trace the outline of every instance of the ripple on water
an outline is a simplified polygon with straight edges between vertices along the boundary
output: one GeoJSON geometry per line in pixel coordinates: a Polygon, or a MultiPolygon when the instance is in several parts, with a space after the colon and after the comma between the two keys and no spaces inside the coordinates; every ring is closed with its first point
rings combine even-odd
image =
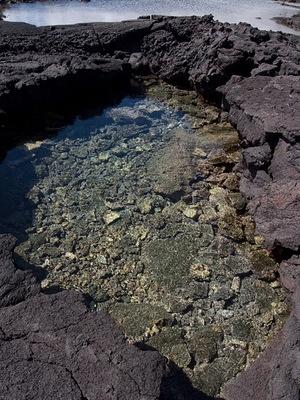
{"type": "Polygon", "coordinates": [[[255,236],[253,220],[244,212],[245,200],[238,190],[240,176],[232,170],[240,158],[237,134],[215,108],[206,105],[192,93],[162,85],[149,84],[147,97],[127,97],[118,105],[107,109],[99,116],[85,120],[79,120],[62,130],[55,138],[19,147],[10,152],[0,167],[1,198],[0,203],[1,230],[11,232],[18,236],[20,243],[16,249],[19,263],[26,262],[47,270],[47,276],[42,282],[44,289],[56,285],[89,293],[95,301],[95,307],[105,309],[121,324],[129,339],[135,342],[142,341],[157,349],[185,371],[197,388],[210,395],[219,393],[223,384],[232,378],[264,349],[268,340],[281,325],[287,311],[284,293],[277,279],[277,265],[262,246],[262,239],[255,236]]]}

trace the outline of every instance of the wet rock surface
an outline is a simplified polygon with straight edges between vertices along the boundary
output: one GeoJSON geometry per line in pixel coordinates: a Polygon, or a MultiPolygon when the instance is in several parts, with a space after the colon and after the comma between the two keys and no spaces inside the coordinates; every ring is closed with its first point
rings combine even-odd
{"type": "MultiPolygon", "coordinates": [[[[299,164],[297,155],[299,130],[298,116],[299,112],[299,39],[293,36],[259,31],[245,24],[231,25],[214,22],[211,17],[193,18],[160,18],[123,24],[96,24],[54,28],[36,28],[27,25],[0,23],[0,39],[2,78],[0,97],[2,121],[6,124],[11,118],[12,113],[28,111],[20,99],[29,99],[36,106],[46,86],[49,97],[48,105],[53,103],[54,93],[66,93],[64,84],[75,77],[80,88],[81,77],[93,76],[88,70],[103,71],[105,76],[111,65],[121,79],[126,77],[129,59],[135,71],[149,71],[172,83],[188,84],[206,96],[219,99],[223,95],[223,108],[229,115],[229,120],[236,126],[242,140],[242,144],[247,150],[239,169],[242,173],[240,188],[248,200],[250,212],[256,220],[257,232],[264,235],[266,246],[288,259],[282,263],[283,270],[289,265],[284,283],[290,291],[294,304],[294,310],[280,335],[257,362],[225,389],[225,398],[237,398],[252,399],[254,395],[259,399],[298,399],[299,385],[296,378],[299,374],[296,360],[299,356],[296,343],[299,339],[297,305],[299,290],[296,283],[299,266],[294,260],[299,250],[298,220],[299,194],[298,182],[299,164]],[[51,84],[55,82],[60,82],[59,87],[51,84]],[[294,251],[295,256],[289,259],[294,251]]],[[[206,360],[219,360],[218,371],[237,371],[244,359],[242,352],[227,359],[235,360],[233,368],[221,364],[228,358],[214,359],[220,339],[206,339],[208,343],[215,342],[203,356],[206,360]]],[[[242,225],[229,223],[236,216],[229,213],[218,228],[235,240],[243,230],[251,236],[251,225],[245,230],[242,225]]],[[[178,348],[177,364],[186,365],[189,357],[179,340],[177,332],[172,330],[169,334],[178,348]]],[[[216,375],[215,365],[208,363],[202,370],[199,379],[201,387],[216,375]]],[[[209,277],[208,265],[191,268],[192,276],[209,277]]],[[[109,212],[107,221],[113,220],[112,225],[120,223],[119,212],[118,208],[109,212]]],[[[189,203],[183,217],[193,220],[198,217],[189,203]]],[[[224,375],[211,381],[210,387],[216,385],[216,393],[224,380],[224,375]]],[[[179,179],[175,179],[177,196],[179,186],[187,189],[184,178],[181,174],[179,179]]],[[[263,273],[264,284],[270,280],[272,269],[263,273]]],[[[140,206],[144,212],[152,208],[148,201],[140,206]]],[[[161,181],[159,188],[175,196],[161,181]]],[[[242,266],[246,275],[248,267],[241,262],[231,270],[242,266]]],[[[161,339],[166,353],[175,354],[161,339]]],[[[230,178],[226,184],[235,187],[237,180],[230,178]]],[[[221,155],[214,155],[211,160],[218,163],[221,155]]],[[[203,283],[201,293],[205,294],[206,280],[197,283],[203,283]]],[[[200,187],[201,196],[207,195],[206,188],[200,187]]],[[[213,220],[216,216],[210,211],[205,213],[213,220]]],[[[169,237],[158,237],[159,244],[169,237]]],[[[240,287],[236,278],[232,288],[240,287]]],[[[146,257],[151,267],[151,257],[145,253],[146,257]]],[[[265,304],[270,305],[273,293],[265,304]]],[[[236,331],[247,332],[247,327],[236,331]]]]}

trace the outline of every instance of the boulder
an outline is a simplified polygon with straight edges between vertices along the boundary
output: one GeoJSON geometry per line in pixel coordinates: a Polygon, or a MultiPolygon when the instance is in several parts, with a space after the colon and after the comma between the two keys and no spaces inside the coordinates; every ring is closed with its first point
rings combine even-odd
{"type": "Polygon", "coordinates": [[[294,76],[278,76],[274,77],[262,76],[256,76],[237,81],[231,80],[223,87],[218,90],[223,93],[230,108],[229,117],[231,121],[237,128],[242,138],[247,146],[251,146],[267,142],[272,144],[277,141],[281,135],[287,141],[293,143],[299,139],[300,131],[300,83],[298,77],[294,76]]]}
{"type": "Polygon", "coordinates": [[[15,267],[12,255],[12,250],[17,242],[14,237],[10,235],[0,235],[0,266],[1,264],[0,273],[0,308],[18,303],[39,293],[40,289],[38,284],[31,271],[23,271],[15,267]]]}

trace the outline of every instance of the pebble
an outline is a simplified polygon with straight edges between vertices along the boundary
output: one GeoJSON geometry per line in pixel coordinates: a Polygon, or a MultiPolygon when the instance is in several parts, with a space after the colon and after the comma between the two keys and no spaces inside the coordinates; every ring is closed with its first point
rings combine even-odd
{"type": "Polygon", "coordinates": [[[197,216],[197,209],[190,207],[183,209],[183,214],[188,218],[195,219],[197,216]]]}
{"type": "Polygon", "coordinates": [[[106,265],[107,265],[107,260],[105,256],[103,255],[98,255],[97,259],[101,264],[106,265]]]}
{"type": "Polygon", "coordinates": [[[219,310],[218,313],[220,315],[224,318],[227,319],[232,318],[234,314],[234,311],[230,310],[219,310]]]}
{"type": "Polygon", "coordinates": [[[103,217],[104,222],[108,225],[113,223],[121,218],[121,215],[119,213],[115,212],[107,212],[103,217]]]}
{"type": "Polygon", "coordinates": [[[77,258],[75,254],[71,252],[67,252],[65,255],[66,258],[70,260],[75,260],[77,258]]]}
{"type": "Polygon", "coordinates": [[[231,285],[231,290],[234,292],[238,293],[240,291],[241,281],[240,277],[237,276],[233,278],[231,285]]]}
{"type": "Polygon", "coordinates": [[[211,276],[211,272],[208,266],[201,264],[193,264],[190,269],[190,274],[191,272],[192,277],[198,280],[206,280],[211,276]]]}

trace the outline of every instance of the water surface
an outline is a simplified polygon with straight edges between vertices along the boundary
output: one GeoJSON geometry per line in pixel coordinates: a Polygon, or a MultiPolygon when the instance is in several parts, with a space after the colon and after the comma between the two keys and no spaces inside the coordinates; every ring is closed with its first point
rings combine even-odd
{"type": "Polygon", "coordinates": [[[271,20],[272,17],[285,16],[290,16],[296,12],[290,7],[286,7],[272,0],[152,0],[94,0],[87,2],[59,0],[57,1],[47,1],[28,3],[21,3],[13,5],[5,11],[8,21],[24,21],[38,26],[45,25],[70,24],[84,22],[94,22],[103,21],[107,22],[134,19],[142,15],[149,15],[153,14],[182,16],[183,15],[198,15],[213,14],[215,18],[223,22],[228,22],[237,23],[241,21],[249,23],[261,29],[272,30],[279,30],[287,32],[293,32],[288,28],[284,27],[271,20]]]}
{"type": "Polygon", "coordinates": [[[21,267],[28,263],[46,272],[41,285],[46,290],[56,285],[90,294],[98,308],[105,309],[119,322],[129,338],[136,342],[142,341],[157,349],[184,370],[196,388],[210,395],[217,395],[225,382],[232,378],[260,353],[284,320],[287,310],[284,293],[277,279],[276,264],[255,236],[253,220],[244,212],[245,202],[239,191],[239,177],[232,169],[240,159],[237,133],[226,121],[226,114],[220,121],[218,109],[205,105],[195,94],[164,85],[149,85],[148,96],[125,97],[119,104],[108,108],[102,113],[86,119],[77,118],[74,123],[61,130],[57,136],[38,142],[25,143],[10,151],[0,167],[0,232],[10,232],[17,236],[16,260],[21,267]]]}

